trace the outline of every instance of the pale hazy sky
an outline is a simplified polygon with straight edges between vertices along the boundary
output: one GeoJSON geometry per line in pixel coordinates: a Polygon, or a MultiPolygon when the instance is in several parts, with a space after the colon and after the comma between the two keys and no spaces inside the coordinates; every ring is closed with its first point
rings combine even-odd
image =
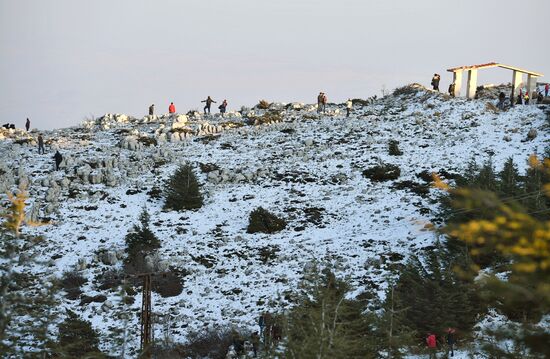
{"type": "MultiPolygon", "coordinates": [[[[26,117],[30,117],[34,128],[55,128],[79,124],[85,117],[98,116],[108,112],[143,116],[151,103],[155,103],[157,112],[166,112],[170,101],[174,101],[179,112],[202,108],[200,101],[210,95],[216,100],[227,98],[230,110],[257,103],[261,99],[286,102],[297,101],[312,103],[319,91],[326,91],[330,101],[341,102],[348,98],[364,98],[380,93],[383,86],[389,90],[414,81],[428,85],[434,72],[442,74],[441,90],[445,90],[452,75],[444,70],[450,67],[496,61],[544,73],[543,81],[550,79],[550,0],[356,0],[321,1],[305,0],[93,0],[0,0],[0,122],[23,126],[26,117]]],[[[492,69],[479,72],[480,83],[510,82],[512,73],[502,69],[492,69]]]]}

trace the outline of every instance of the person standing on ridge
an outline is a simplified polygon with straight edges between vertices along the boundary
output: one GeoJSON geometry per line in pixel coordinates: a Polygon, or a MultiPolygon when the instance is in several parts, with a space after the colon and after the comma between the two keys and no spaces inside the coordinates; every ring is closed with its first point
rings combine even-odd
{"type": "Polygon", "coordinates": [[[170,114],[174,114],[176,111],[176,110],[175,106],[173,102],[172,101],[169,107],[169,112],[170,114]]]}
{"type": "Polygon", "coordinates": [[[201,103],[204,102],[206,103],[204,109],[204,114],[206,114],[208,109],[208,114],[210,114],[210,110],[211,106],[212,103],[216,103],[209,95],[206,100],[201,101],[201,103]]]}
{"type": "Polygon", "coordinates": [[[149,115],[152,116],[154,115],[154,104],[152,104],[149,108],[149,115]]]}
{"type": "Polygon", "coordinates": [[[429,332],[427,337],[426,340],[427,345],[429,353],[429,358],[432,359],[432,358],[437,359],[436,355],[437,347],[436,337],[434,333],[429,332]]]}
{"type": "Polygon", "coordinates": [[[439,89],[440,75],[436,73],[433,77],[431,83],[432,86],[434,91],[438,91],[439,93],[439,89]]]}
{"type": "Polygon", "coordinates": [[[326,107],[328,100],[328,99],[325,93],[322,93],[322,100],[321,98],[322,104],[322,110],[324,114],[326,111],[326,107]]]}
{"type": "Polygon", "coordinates": [[[53,157],[55,161],[56,171],[60,170],[59,169],[59,167],[63,159],[63,158],[59,151],[56,151],[55,155],[53,157]]]}
{"type": "Polygon", "coordinates": [[[320,113],[322,109],[322,104],[323,92],[320,92],[318,96],[317,97],[317,112],[320,113]]]}
{"type": "Polygon", "coordinates": [[[352,109],[353,103],[351,99],[348,99],[346,103],[346,108],[347,114],[346,112],[346,117],[349,117],[352,109]]]}
{"type": "Polygon", "coordinates": [[[449,86],[448,90],[449,94],[451,97],[455,97],[455,83],[451,83],[449,86]]]}
{"type": "Polygon", "coordinates": [[[532,104],[536,104],[537,102],[537,93],[535,88],[532,93],[530,99],[531,97],[531,102],[532,104]]]}
{"type": "Polygon", "coordinates": [[[547,83],[545,86],[545,97],[548,97],[548,94],[550,90],[550,84],[547,83]]]}
{"type": "Polygon", "coordinates": [[[38,152],[39,154],[43,154],[45,153],[44,146],[44,142],[43,138],[41,134],[39,134],[37,139],[38,141],[38,152]]]}
{"type": "Polygon", "coordinates": [[[446,341],[448,346],[447,349],[447,357],[449,354],[450,351],[450,356],[452,357],[454,356],[454,352],[455,336],[454,338],[455,329],[451,328],[448,328],[447,331],[446,341]]]}
{"type": "Polygon", "coordinates": [[[222,116],[225,114],[226,110],[228,104],[226,99],[224,99],[224,100],[220,106],[218,107],[222,116]]]}
{"type": "Polygon", "coordinates": [[[30,127],[30,121],[28,117],[26,120],[25,127],[27,132],[29,131],[30,127]]]}

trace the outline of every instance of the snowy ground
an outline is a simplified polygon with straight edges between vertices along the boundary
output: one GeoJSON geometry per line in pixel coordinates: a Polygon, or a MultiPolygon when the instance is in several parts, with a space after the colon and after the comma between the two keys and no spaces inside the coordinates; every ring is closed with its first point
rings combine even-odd
{"type": "MultiPolygon", "coordinates": [[[[97,255],[99,250],[124,251],[124,238],[145,204],[151,216],[153,230],[162,242],[161,257],[167,264],[186,271],[183,293],[175,297],[163,298],[153,292],[153,312],[172,315],[171,335],[175,341],[183,340],[187,332],[200,330],[206,326],[255,328],[256,319],[261,311],[281,311],[288,307],[305,268],[313,261],[330,263],[358,289],[369,287],[384,293],[387,265],[396,260],[405,261],[407,256],[433,244],[436,236],[424,228],[436,215],[436,189],[423,198],[407,190],[395,190],[393,181],[374,183],[362,176],[363,170],[382,161],[398,165],[402,171],[398,181],[408,180],[423,183],[416,175],[424,170],[460,172],[473,156],[481,163],[491,155],[498,169],[508,157],[512,157],[523,171],[529,154],[542,152],[548,144],[546,114],[535,106],[518,106],[505,113],[494,113],[486,109],[486,101],[454,99],[422,91],[405,96],[385,98],[367,106],[357,106],[349,119],[342,115],[343,107],[329,106],[329,114],[318,118],[312,107],[284,111],[282,123],[260,126],[247,126],[222,132],[219,138],[206,142],[194,140],[163,144],[162,148],[171,153],[171,161],[153,168],[150,161],[159,152],[159,148],[147,147],[138,152],[117,148],[121,136],[116,130],[138,125],[122,124],[109,130],[92,129],[84,141],[69,130],[56,130],[56,147],[80,160],[114,153],[121,163],[134,156],[138,171],[118,171],[120,185],[113,188],[101,184],[80,186],[98,193],[84,199],[68,198],[66,190],[62,191],[59,213],[52,215],[54,224],[28,230],[46,237],[36,258],[48,261],[49,266],[37,267],[35,271],[58,274],[76,268],[79,261],[86,263],[82,272],[89,280],[83,292],[87,295],[105,294],[108,303],[91,303],[81,306],[79,301],[64,300],[60,308],[70,308],[81,313],[105,334],[109,326],[120,325],[114,314],[123,310],[116,292],[99,291],[95,282],[105,270],[121,266],[120,261],[112,265],[103,264],[97,255]],[[162,182],[183,161],[214,164],[231,172],[248,171],[265,173],[252,181],[213,183],[197,168],[205,196],[205,205],[197,211],[179,213],[162,211],[163,200],[151,198],[147,193],[153,187],[162,187],[162,182]],[[282,232],[270,235],[246,233],[249,213],[259,205],[287,219],[289,226],[282,232]],[[403,156],[389,156],[387,148],[389,139],[398,140],[403,156]],[[532,127],[539,132],[534,140],[526,141],[526,134],[532,127]],[[273,253],[264,261],[261,253],[273,253]]],[[[48,187],[40,186],[44,177],[58,180],[71,175],[71,168],[51,174],[51,153],[38,157],[35,147],[17,146],[7,140],[0,145],[6,168],[22,169],[31,176],[31,197],[35,200],[43,197],[48,187]]],[[[131,320],[131,330],[139,342],[139,313],[141,302],[139,289],[132,309],[137,314],[131,320]]],[[[152,133],[158,125],[152,123],[138,126],[140,131],[152,133]]],[[[212,125],[220,118],[208,118],[212,125]]],[[[467,358],[458,352],[454,358],[467,358]]]]}

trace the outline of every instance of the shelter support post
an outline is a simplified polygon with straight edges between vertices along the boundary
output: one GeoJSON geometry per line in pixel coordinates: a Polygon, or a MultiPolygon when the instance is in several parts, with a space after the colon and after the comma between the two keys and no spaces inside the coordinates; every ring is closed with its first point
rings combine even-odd
{"type": "Polygon", "coordinates": [[[530,97],[534,90],[536,90],[536,87],[537,77],[530,74],[528,74],[527,79],[527,90],[529,94],[530,97]]]}
{"type": "Polygon", "coordinates": [[[472,70],[468,70],[467,91],[467,98],[474,98],[476,93],[477,85],[477,69],[470,69],[472,70]]]}
{"type": "Polygon", "coordinates": [[[453,72],[453,82],[455,86],[454,89],[454,96],[459,98],[462,85],[462,79],[463,71],[461,70],[457,70],[453,72]]]}

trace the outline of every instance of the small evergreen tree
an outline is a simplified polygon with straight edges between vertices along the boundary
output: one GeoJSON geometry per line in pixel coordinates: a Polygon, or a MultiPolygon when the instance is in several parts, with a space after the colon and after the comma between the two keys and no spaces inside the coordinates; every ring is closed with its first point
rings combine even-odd
{"type": "Polygon", "coordinates": [[[480,169],[476,177],[474,182],[470,186],[484,190],[495,191],[497,190],[497,178],[491,156],[484,163],[480,169]]]}
{"type": "MultiPolygon", "coordinates": [[[[544,189],[544,184],[550,182],[550,174],[542,166],[532,165],[526,170],[525,177],[524,196],[521,201],[521,203],[529,213],[531,213],[536,219],[546,219],[548,209],[550,209],[550,201],[547,195],[549,191],[544,189]]],[[[532,155],[530,162],[538,161],[537,157],[532,155]]]]}
{"type": "Polygon", "coordinates": [[[67,310],[67,317],[59,326],[59,330],[56,353],[62,357],[77,358],[105,358],[105,356],[99,349],[99,335],[92,327],[90,322],[80,319],[74,312],[67,310]]]}
{"type": "Polygon", "coordinates": [[[134,225],[131,231],[126,236],[125,240],[127,247],[127,251],[128,255],[127,260],[132,261],[137,258],[153,252],[157,249],[161,247],[159,240],[151,230],[149,226],[150,218],[146,208],[144,206],[139,218],[140,224],[134,225]]]}
{"type": "Polygon", "coordinates": [[[453,270],[454,262],[448,262],[441,246],[427,254],[425,266],[417,257],[412,256],[396,283],[394,295],[400,303],[406,303],[408,307],[404,312],[401,323],[407,330],[412,330],[416,333],[419,340],[424,337],[426,333],[431,331],[442,333],[444,328],[449,327],[457,328],[464,333],[469,333],[472,329],[479,314],[485,310],[481,302],[477,299],[476,288],[473,283],[460,279],[453,270]]]}
{"type": "Polygon", "coordinates": [[[349,285],[344,281],[337,279],[331,271],[326,269],[321,274],[314,270],[305,278],[304,285],[306,289],[298,305],[292,309],[288,316],[288,324],[286,330],[286,340],[285,353],[288,358],[318,359],[370,358],[375,357],[379,349],[376,342],[375,327],[376,320],[371,316],[365,315],[365,303],[347,298],[350,291],[349,285]]]}
{"type": "Polygon", "coordinates": [[[516,197],[521,194],[522,191],[519,172],[512,158],[508,158],[503,167],[502,171],[499,172],[498,177],[498,191],[501,198],[516,197]]]}
{"type": "Polygon", "coordinates": [[[383,305],[383,311],[379,318],[379,323],[377,327],[378,334],[380,338],[381,345],[387,353],[387,358],[401,358],[403,354],[402,349],[413,344],[416,333],[414,329],[408,327],[405,323],[406,318],[405,316],[406,312],[409,308],[395,293],[395,284],[392,280],[386,293],[386,299],[383,305]]]}
{"type": "Polygon", "coordinates": [[[203,197],[200,191],[199,183],[190,164],[186,164],[179,167],[169,180],[165,191],[166,197],[164,208],[170,210],[180,211],[182,210],[197,209],[203,206],[203,197]]]}

